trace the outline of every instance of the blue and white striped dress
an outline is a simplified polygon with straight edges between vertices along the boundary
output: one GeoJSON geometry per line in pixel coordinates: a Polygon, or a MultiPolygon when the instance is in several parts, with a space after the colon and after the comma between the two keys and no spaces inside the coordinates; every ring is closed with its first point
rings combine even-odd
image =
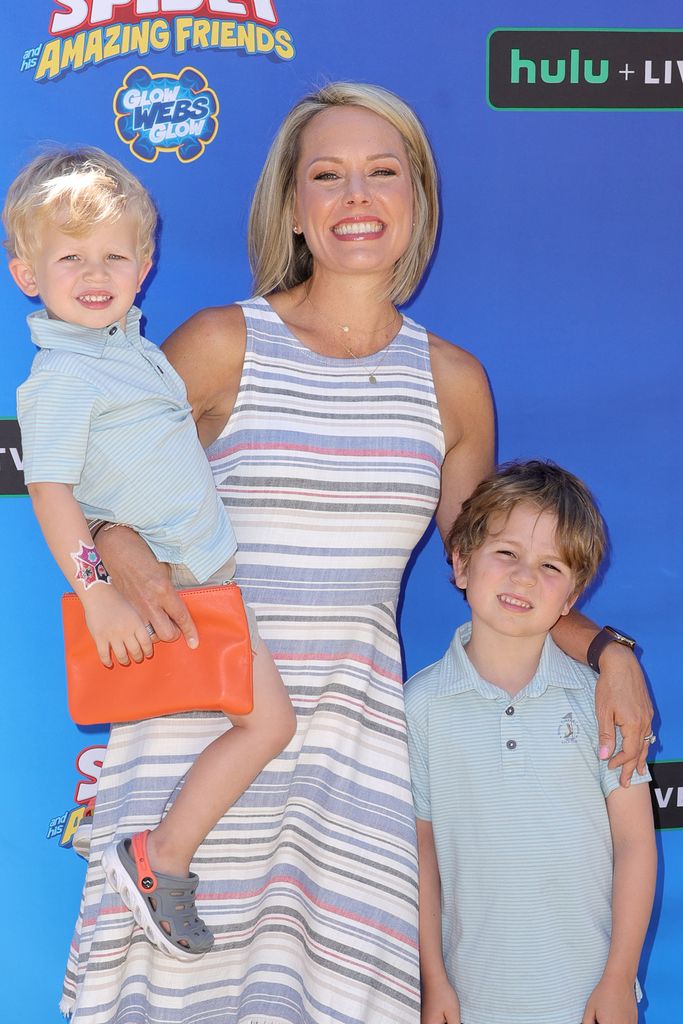
{"type": "Polygon", "coordinates": [[[152,948],[103,879],[99,856],[112,837],[155,825],[193,758],[224,726],[214,715],[195,714],[113,728],[97,799],[90,866],[66,981],[64,1009],[76,1007],[74,1020],[90,1024],[350,1024],[418,1024],[417,870],[399,652],[395,619],[401,577],[408,558],[430,520],[438,498],[443,439],[434,392],[425,331],[407,318],[383,356],[373,385],[368,379],[379,358],[331,359],[312,352],[296,339],[263,298],[243,303],[247,327],[247,349],[238,399],[225,431],[208,452],[216,483],[233,523],[239,544],[237,576],[287,685],[298,716],[298,734],[283,754],[269,765],[202,845],[192,866],[200,874],[199,911],[216,935],[215,949],[195,964],[174,963],[152,948]]]}

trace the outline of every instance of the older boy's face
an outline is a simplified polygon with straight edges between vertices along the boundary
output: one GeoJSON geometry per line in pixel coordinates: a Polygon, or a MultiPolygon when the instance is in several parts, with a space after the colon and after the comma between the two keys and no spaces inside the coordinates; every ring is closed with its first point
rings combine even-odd
{"type": "Polygon", "coordinates": [[[27,295],[40,295],[50,317],[85,327],[103,328],[117,322],[124,326],[126,315],[150,267],[150,262],[141,262],[137,249],[137,226],[133,216],[125,215],[112,224],[97,225],[79,238],[66,234],[55,224],[46,224],[40,233],[39,251],[31,265],[15,258],[9,264],[16,282],[27,295]]]}
{"type": "Polygon", "coordinates": [[[508,636],[540,636],[550,630],[560,616],[567,614],[575,601],[575,575],[562,559],[555,539],[556,517],[527,504],[516,505],[507,518],[503,515],[493,516],[489,524],[489,534],[483,545],[472,553],[467,567],[463,566],[457,552],[452,553],[456,584],[467,591],[467,599],[474,618],[495,632],[508,636]]]}

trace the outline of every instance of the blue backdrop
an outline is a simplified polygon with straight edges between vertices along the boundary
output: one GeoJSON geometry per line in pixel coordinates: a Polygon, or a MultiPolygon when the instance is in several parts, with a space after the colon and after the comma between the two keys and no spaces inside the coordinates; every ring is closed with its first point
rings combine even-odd
{"type": "MultiPolygon", "coordinates": [[[[582,476],[596,493],[610,528],[612,550],[608,573],[583,606],[598,622],[610,621],[638,637],[657,702],[657,762],[683,760],[683,719],[677,661],[681,622],[680,457],[681,419],[680,184],[683,179],[680,111],[494,110],[486,100],[486,36],[498,26],[676,28],[678,3],[600,0],[422,3],[411,0],[245,0],[246,25],[226,31],[205,3],[175,24],[171,0],[158,3],[165,11],[149,16],[149,53],[126,52],[138,41],[134,3],[80,2],[6,4],[2,39],[5,142],[0,157],[1,192],[43,140],[101,146],[126,163],[152,191],[163,217],[159,255],[142,300],[149,337],[159,341],[196,309],[247,296],[251,284],[245,253],[245,228],[250,195],[273,132],[295,99],[326,79],[347,78],[378,82],[398,92],[416,108],[432,139],[440,168],[443,221],[436,259],[409,313],[434,331],[472,350],[487,367],[496,400],[500,458],[549,456],[582,476]],[[132,152],[135,89],[185,89],[191,79],[204,98],[190,127],[161,120],[132,152]],[[79,10],[93,7],[108,26],[82,25],[79,10]]],[[[64,584],[45,547],[25,496],[0,498],[3,544],[1,600],[5,642],[2,794],[5,819],[0,851],[6,880],[4,1018],[34,1024],[56,1021],[61,976],[85,867],[69,846],[78,803],[87,798],[104,732],[74,727],[66,712],[58,602],[64,584]]],[[[675,828],[658,833],[661,863],[657,901],[641,969],[646,998],[641,1018],[651,1024],[669,1024],[677,1018],[683,908],[683,833],[675,828]]],[[[430,532],[408,573],[401,620],[408,673],[439,657],[467,609],[451,586],[438,539],[430,532]]],[[[19,456],[12,433],[15,388],[27,373],[33,354],[23,319],[32,308],[5,273],[0,280],[6,334],[0,396],[0,482],[10,480],[19,456]]],[[[673,772],[681,788],[657,794],[670,810],[683,803],[683,777],[673,772]]]]}

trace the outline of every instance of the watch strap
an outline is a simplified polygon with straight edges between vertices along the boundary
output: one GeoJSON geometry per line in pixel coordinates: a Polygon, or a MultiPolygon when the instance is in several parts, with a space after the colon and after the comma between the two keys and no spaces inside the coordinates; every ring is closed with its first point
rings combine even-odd
{"type": "Polygon", "coordinates": [[[596,673],[600,673],[599,664],[599,660],[602,653],[607,645],[612,642],[616,642],[633,650],[635,646],[635,640],[623,634],[609,626],[604,626],[596,635],[590,643],[587,653],[587,663],[596,673]]]}

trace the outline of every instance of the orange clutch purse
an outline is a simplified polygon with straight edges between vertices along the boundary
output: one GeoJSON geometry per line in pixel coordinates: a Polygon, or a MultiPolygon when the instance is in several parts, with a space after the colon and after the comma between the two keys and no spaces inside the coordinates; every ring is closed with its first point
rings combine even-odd
{"type": "Polygon", "coordinates": [[[115,661],[113,668],[106,668],[100,661],[95,644],[86,626],[83,608],[75,593],[63,594],[62,602],[69,712],[75,722],[80,725],[132,721],[197,710],[208,710],[240,715],[249,713],[253,708],[251,640],[241,592],[236,584],[179,590],[199,630],[199,648],[190,650],[182,636],[171,642],[156,642],[152,658],[125,666],[115,661]]]}

